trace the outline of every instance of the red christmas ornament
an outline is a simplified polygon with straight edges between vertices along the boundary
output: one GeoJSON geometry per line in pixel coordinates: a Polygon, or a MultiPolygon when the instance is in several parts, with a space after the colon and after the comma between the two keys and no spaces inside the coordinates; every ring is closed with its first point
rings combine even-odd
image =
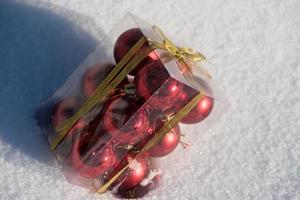
{"type": "MultiPolygon", "coordinates": [[[[147,152],[148,155],[152,157],[161,157],[167,155],[173,151],[177,146],[180,140],[180,127],[178,124],[170,130],[167,134],[163,136],[161,140],[150,149],[147,152]]],[[[154,124],[154,128],[151,128],[152,130],[154,129],[154,134],[162,128],[164,124],[161,120],[156,120],[158,121],[154,124]]]]}
{"type": "MultiPolygon", "coordinates": [[[[144,35],[140,29],[138,28],[133,28],[126,31],[120,35],[115,44],[114,51],[114,56],[117,64],[120,61],[126,54],[144,35]]],[[[146,64],[160,58],[157,55],[153,50],[138,66],[131,72],[129,73],[132,75],[136,75],[139,70],[140,69],[146,64]]],[[[148,43],[145,43],[137,53],[138,53],[142,50],[149,47],[148,43]]]]}
{"type": "Polygon", "coordinates": [[[115,66],[112,64],[108,63],[104,64],[100,63],[98,63],[92,66],[93,67],[88,68],[83,76],[82,81],[82,89],[85,96],[88,97],[92,96],[98,85],[100,84],[113,68],[115,66]]]}
{"type": "Polygon", "coordinates": [[[157,188],[161,179],[161,175],[160,173],[152,175],[153,172],[151,173],[152,172],[148,173],[147,177],[145,177],[143,181],[136,186],[132,188],[128,189],[127,188],[119,187],[117,191],[116,196],[122,198],[132,198],[137,199],[135,198],[140,198],[146,195],[149,191],[154,189],[157,188]]]}
{"type": "Polygon", "coordinates": [[[62,123],[67,119],[74,115],[79,108],[80,107],[80,103],[78,99],[74,97],[68,97],[57,103],[53,110],[51,118],[53,127],[56,127],[62,123]]]}
{"type": "Polygon", "coordinates": [[[148,112],[143,108],[138,108],[138,107],[133,100],[126,97],[119,97],[112,101],[108,107],[103,117],[103,121],[104,129],[108,131],[113,137],[117,141],[122,144],[134,144],[138,142],[144,138],[149,124],[148,117],[148,112]]]}
{"type": "MultiPolygon", "coordinates": [[[[82,83],[82,88],[83,94],[87,97],[88,97],[92,96],[97,88],[100,84],[112,70],[114,67],[114,65],[109,63],[104,64],[100,63],[98,63],[93,66],[87,69],[87,70],[83,76],[82,83]]],[[[126,77],[117,87],[123,89],[125,85],[129,83],[126,77]]]]}
{"type": "Polygon", "coordinates": [[[145,35],[142,32],[139,28],[133,28],[124,32],[120,35],[116,41],[114,49],[114,56],[117,63],[121,60],[132,47],[135,44],[145,35]]]}
{"type": "Polygon", "coordinates": [[[111,168],[115,165],[116,160],[116,156],[114,153],[113,148],[111,144],[107,142],[107,140],[101,137],[96,137],[90,133],[86,132],[80,133],[80,137],[74,137],[75,139],[72,149],[71,156],[71,163],[73,167],[82,177],[89,178],[96,178],[101,176],[111,168]]]}
{"type": "Polygon", "coordinates": [[[197,123],[203,120],[209,115],[213,108],[214,103],[214,99],[210,97],[206,96],[204,96],[198,103],[195,108],[192,109],[181,121],[182,123],[191,124],[197,123]]]}
{"type": "MultiPolygon", "coordinates": [[[[181,121],[182,123],[191,124],[197,123],[203,120],[209,115],[213,108],[214,103],[214,99],[213,98],[208,96],[203,96],[197,104],[181,121]]],[[[192,88],[186,85],[184,85],[182,94],[181,95],[176,102],[172,109],[170,109],[164,113],[168,114],[167,115],[173,112],[177,112],[183,107],[195,96],[199,93],[199,92],[192,88]]],[[[202,88],[209,93],[212,94],[211,88],[209,86],[206,82],[201,79],[197,77],[195,79],[202,88]]]]}
{"type": "Polygon", "coordinates": [[[183,84],[180,82],[172,78],[167,71],[161,61],[157,60],[146,65],[139,71],[135,79],[135,82],[137,89],[138,94],[146,100],[150,100],[148,102],[151,106],[151,107],[155,108],[159,110],[165,110],[172,107],[177,100],[178,102],[178,97],[182,94],[182,90],[183,84]]]}
{"type": "Polygon", "coordinates": [[[129,167],[126,171],[116,182],[116,184],[121,183],[119,187],[125,189],[130,189],[138,185],[145,177],[149,172],[149,162],[147,158],[143,157],[140,156],[140,157],[134,159],[133,156],[129,155],[126,158],[126,162],[129,162],[129,167]]]}

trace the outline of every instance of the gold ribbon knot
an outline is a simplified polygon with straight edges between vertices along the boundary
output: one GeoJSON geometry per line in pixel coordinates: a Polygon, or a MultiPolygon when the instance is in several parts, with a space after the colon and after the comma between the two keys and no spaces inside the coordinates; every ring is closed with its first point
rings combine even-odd
{"type": "Polygon", "coordinates": [[[191,79],[192,79],[193,75],[192,73],[193,69],[193,66],[197,66],[197,67],[201,74],[210,79],[211,79],[211,75],[208,73],[206,69],[199,65],[196,64],[201,61],[206,60],[205,56],[199,52],[193,49],[186,47],[179,47],[174,44],[169,38],[167,38],[160,28],[154,25],[153,27],[152,27],[154,31],[162,41],[162,43],[148,39],[150,44],[153,48],[156,48],[166,50],[166,52],[161,54],[160,56],[161,60],[165,63],[170,62],[170,61],[175,59],[177,62],[180,70],[186,78],[191,79]]]}

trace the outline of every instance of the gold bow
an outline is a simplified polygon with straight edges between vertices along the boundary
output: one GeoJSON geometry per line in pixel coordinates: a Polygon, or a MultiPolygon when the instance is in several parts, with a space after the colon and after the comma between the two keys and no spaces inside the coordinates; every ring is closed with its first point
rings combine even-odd
{"type": "Polygon", "coordinates": [[[160,55],[160,59],[165,63],[170,62],[170,61],[175,59],[176,60],[180,70],[186,78],[194,80],[193,79],[193,66],[197,66],[198,70],[206,77],[210,79],[211,79],[211,76],[206,69],[201,66],[196,64],[196,63],[201,61],[206,60],[205,56],[203,55],[199,52],[193,49],[186,47],[179,47],[174,44],[171,40],[167,38],[160,28],[154,25],[153,27],[152,27],[154,31],[162,41],[162,43],[148,39],[150,44],[153,48],[163,49],[167,51],[165,52],[160,55]]]}

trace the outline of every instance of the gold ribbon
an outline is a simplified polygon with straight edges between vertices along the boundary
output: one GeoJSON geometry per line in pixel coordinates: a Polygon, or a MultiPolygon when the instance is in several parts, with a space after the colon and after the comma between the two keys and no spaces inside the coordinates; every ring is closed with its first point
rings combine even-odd
{"type": "Polygon", "coordinates": [[[210,79],[211,79],[211,75],[209,74],[207,70],[198,64],[201,61],[206,60],[205,56],[203,55],[199,52],[193,49],[186,47],[179,47],[174,44],[169,38],[167,38],[160,28],[154,25],[152,28],[157,35],[162,41],[162,43],[148,39],[151,46],[155,49],[157,49],[156,48],[165,50],[166,52],[161,54],[160,56],[161,60],[165,63],[169,62],[172,60],[176,60],[179,68],[183,75],[189,80],[193,80],[193,66],[197,66],[197,68],[201,73],[201,74],[210,79]]]}

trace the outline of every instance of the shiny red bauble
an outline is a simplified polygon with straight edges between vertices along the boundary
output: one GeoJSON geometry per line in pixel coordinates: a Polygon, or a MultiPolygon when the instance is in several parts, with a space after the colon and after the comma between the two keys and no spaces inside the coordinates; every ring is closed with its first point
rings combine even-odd
{"type": "MultiPolygon", "coordinates": [[[[124,32],[120,35],[116,41],[114,49],[114,55],[116,62],[117,63],[121,62],[120,61],[126,54],[144,35],[140,29],[138,28],[133,28],[124,32]]],[[[153,51],[142,61],[140,62],[132,72],[129,73],[132,75],[136,75],[140,68],[141,68],[147,63],[158,59],[158,57],[154,51],[153,51]]],[[[137,52],[135,55],[140,52],[144,49],[149,47],[148,43],[145,43],[137,52]]]]}
{"type": "Polygon", "coordinates": [[[144,35],[140,29],[138,28],[133,28],[124,32],[120,35],[116,41],[114,49],[114,56],[117,63],[123,58],[126,54],[144,35]]]}
{"type": "Polygon", "coordinates": [[[149,124],[149,120],[148,111],[144,108],[139,108],[133,100],[126,97],[120,97],[111,101],[107,108],[105,113],[103,117],[103,125],[104,129],[108,131],[112,136],[115,140],[122,144],[134,144],[138,142],[144,138],[149,124]]]}
{"type": "Polygon", "coordinates": [[[113,146],[106,140],[100,137],[94,137],[94,135],[88,132],[84,132],[80,134],[80,137],[74,137],[76,141],[73,141],[73,145],[71,153],[71,162],[73,169],[83,177],[88,178],[95,178],[100,177],[113,167],[116,161],[116,156],[113,150],[113,146]]]}
{"type": "Polygon", "coordinates": [[[56,127],[61,124],[67,119],[74,115],[80,107],[80,103],[78,99],[74,97],[69,97],[67,98],[66,98],[57,103],[53,110],[51,117],[51,119],[53,127],[56,127]]]}
{"type": "Polygon", "coordinates": [[[145,157],[140,156],[136,158],[130,155],[129,154],[126,158],[126,163],[127,161],[129,163],[129,167],[124,173],[116,182],[116,183],[120,183],[120,187],[125,189],[129,189],[134,187],[138,185],[145,177],[149,172],[149,160],[145,157]]]}
{"type": "MultiPolygon", "coordinates": [[[[93,66],[87,69],[83,76],[82,81],[82,91],[85,97],[89,97],[93,95],[95,91],[100,84],[113,69],[115,67],[113,64],[107,63],[98,63],[93,66]]],[[[124,86],[129,83],[126,76],[126,78],[117,86],[117,88],[124,89],[124,86]]]]}
{"type": "MultiPolygon", "coordinates": [[[[178,124],[170,130],[167,134],[163,136],[161,140],[150,149],[146,152],[149,156],[154,157],[161,157],[167,155],[173,151],[177,146],[180,140],[180,127],[178,124]]],[[[164,124],[161,120],[157,120],[154,126],[153,131],[154,129],[154,134],[162,128],[164,124]]]]}
{"type": "Polygon", "coordinates": [[[82,88],[83,94],[87,97],[89,97],[93,95],[98,85],[102,82],[112,69],[113,69],[114,65],[109,63],[98,63],[87,69],[83,76],[82,81],[82,88]]]}
{"type": "MultiPolygon", "coordinates": [[[[191,124],[197,123],[205,119],[211,112],[213,108],[214,104],[214,100],[212,97],[204,95],[199,101],[195,107],[181,120],[182,123],[191,124]]],[[[199,92],[192,88],[186,85],[185,85],[183,89],[183,92],[178,101],[174,107],[179,110],[179,107],[183,107],[185,105],[195,96],[199,93],[199,92]]],[[[198,77],[195,77],[195,82],[196,80],[197,84],[201,86],[201,90],[203,90],[207,93],[212,94],[212,90],[208,84],[202,79],[198,77]]]]}
{"type": "Polygon", "coordinates": [[[146,195],[149,191],[154,189],[157,188],[160,182],[161,178],[161,174],[159,173],[153,174],[153,172],[149,172],[148,174],[141,183],[140,183],[134,187],[129,189],[127,188],[119,187],[116,193],[116,196],[122,198],[133,199],[140,198],[146,195]]]}
{"type": "Polygon", "coordinates": [[[172,107],[181,95],[182,93],[183,84],[180,82],[172,78],[167,71],[161,61],[157,60],[146,65],[139,71],[134,81],[137,89],[138,94],[148,101],[151,107],[160,110],[165,110],[172,107]]]}
{"type": "Polygon", "coordinates": [[[181,121],[182,123],[191,124],[197,123],[200,122],[206,118],[211,112],[213,108],[214,103],[214,99],[210,97],[206,96],[204,96],[198,103],[195,108],[192,109],[181,121]]]}

